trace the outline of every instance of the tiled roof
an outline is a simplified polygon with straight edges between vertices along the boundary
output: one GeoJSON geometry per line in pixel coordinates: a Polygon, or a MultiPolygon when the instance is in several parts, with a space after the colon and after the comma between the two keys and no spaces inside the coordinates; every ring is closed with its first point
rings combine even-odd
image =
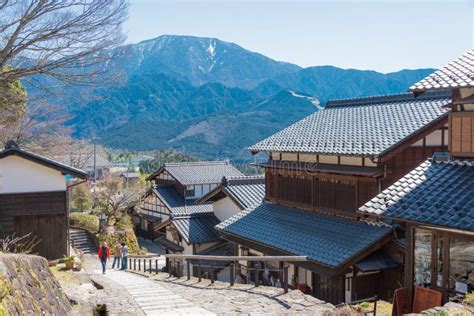
{"type": "Polygon", "coordinates": [[[153,193],[163,201],[170,210],[173,215],[188,215],[200,213],[212,213],[213,209],[212,205],[208,203],[206,204],[196,204],[195,202],[196,200],[185,199],[182,195],[180,195],[172,185],[157,185],[152,188],[153,193]]]}
{"type": "Polygon", "coordinates": [[[201,161],[198,162],[167,163],[155,173],[150,176],[151,179],[164,169],[171,174],[171,176],[184,185],[202,184],[219,183],[223,176],[229,177],[236,176],[243,176],[243,174],[227,161],[201,161]]]}
{"type": "Polygon", "coordinates": [[[420,81],[411,87],[410,90],[416,92],[421,92],[429,90],[458,88],[463,87],[474,87],[474,49],[471,49],[463,55],[443,67],[420,81]]]}
{"type": "Polygon", "coordinates": [[[239,201],[243,208],[248,208],[257,205],[261,203],[264,197],[265,193],[265,183],[264,176],[251,176],[253,177],[248,177],[248,181],[236,179],[229,179],[227,184],[226,189],[235,199],[239,201]]]}
{"type": "Polygon", "coordinates": [[[368,247],[387,235],[391,233],[391,229],[362,222],[292,209],[269,204],[264,202],[256,207],[243,211],[220,224],[216,227],[224,233],[233,235],[295,255],[306,256],[318,263],[329,267],[336,268],[349,261],[368,247]]]}
{"type": "Polygon", "coordinates": [[[450,102],[450,98],[446,94],[428,93],[417,98],[411,94],[406,94],[328,102],[324,110],[320,110],[285,129],[250,147],[251,152],[267,151],[312,153],[349,156],[379,156],[428,124],[445,117],[448,110],[440,107],[450,102]]]}
{"type": "Polygon", "coordinates": [[[136,172],[125,172],[127,173],[122,173],[121,176],[128,179],[133,178],[138,178],[140,177],[140,173],[136,172]]]}
{"type": "Polygon", "coordinates": [[[31,161],[59,171],[65,174],[69,174],[73,176],[78,178],[85,179],[88,174],[82,170],[75,168],[51,159],[45,157],[19,148],[14,142],[10,142],[8,147],[6,146],[4,151],[0,151],[0,159],[13,155],[18,156],[31,161]]]}
{"type": "Polygon", "coordinates": [[[432,162],[426,161],[360,208],[361,212],[381,215],[385,217],[440,226],[474,231],[474,161],[466,161],[432,162]]]}
{"type": "Polygon", "coordinates": [[[226,197],[227,196],[231,198],[242,210],[258,204],[263,200],[265,193],[265,179],[264,175],[255,175],[253,176],[245,176],[228,178],[224,177],[222,180],[220,185],[197,200],[197,203],[201,203],[218,200],[226,197]]]}
{"type": "Polygon", "coordinates": [[[213,227],[220,223],[219,219],[215,215],[211,214],[195,216],[179,216],[172,219],[172,222],[181,235],[185,240],[189,244],[201,243],[205,243],[215,241],[219,241],[220,237],[219,232],[213,227]]]}

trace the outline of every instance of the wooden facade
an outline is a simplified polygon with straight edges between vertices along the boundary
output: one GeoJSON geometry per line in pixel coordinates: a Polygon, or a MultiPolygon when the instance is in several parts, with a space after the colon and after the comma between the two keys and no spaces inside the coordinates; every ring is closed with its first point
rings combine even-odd
{"type": "MultiPolygon", "coordinates": [[[[265,171],[265,201],[289,207],[351,218],[360,218],[357,209],[437,152],[447,152],[449,142],[447,130],[448,118],[444,116],[418,133],[409,137],[378,158],[333,156],[302,153],[270,153],[270,162],[265,171]],[[304,169],[300,166],[308,163],[323,164],[326,171],[304,169]],[[277,167],[272,166],[271,161],[279,162],[277,167]]],[[[394,236],[390,237],[360,254],[352,263],[347,264],[343,268],[328,274],[321,272],[320,268],[305,266],[298,269],[307,269],[311,274],[311,293],[317,298],[336,304],[367,298],[376,295],[385,300],[392,299],[394,292],[402,283],[406,273],[403,268],[392,268],[364,273],[355,268],[354,263],[378,249],[396,259],[402,267],[405,260],[404,249],[394,250],[389,241],[394,236]]],[[[267,254],[274,254],[275,252],[244,241],[238,243],[267,254]]],[[[295,264],[296,272],[299,265],[295,264]]]]}
{"type": "Polygon", "coordinates": [[[0,235],[4,236],[16,233],[17,236],[21,236],[31,233],[31,238],[35,237],[40,243],[32,251],[50,259],[59,258],[68,253],[68,229],[67,196],[65,191],[60,191],[56,192],[21,193],[5,194],[0,194],[0,235]]]}
{"type": "Polygon", "coordinates": [[[467,111],[460,112],[451,112],[449,121],[450,129],[450,151],[452,156],[459,157],[474,157],[474,111],[467,112],[467,111]]]}
{"type": "Polygon", "coordinates": [[[377,182],[375,178],[321,173],[315,174],[308,172],[280,169],[267,168],[265,176],[266,194],[266,200],[278,203],[287,206],[296,207],[304,209],[323,210],[331,210],[345,212],[354,212],[357,208],[365,203],[369,199],[377,194],[377,182]]]}
{"type": "MultiPolygon", "coordinates": [[[[447,117],[436,130],[431,130],[432,134],[437,132],[438,139],[434,145],[428,143],[427,136],[416,140],[420,145],[408,146],[403,150],[387,156],[386,161],[379,160],[375,166],[382,170],[379,174],[367,175],[349,175],[347,170],[344,174],[298,170],[293,170],[289,168],[266,168],[265,177],[266,194],[265,199],[269,201],[292,207],[320,211],[342,212],[347,214],[355,213],[357,209],[417,166],[437,152],[444,152],[448,151],[447,130],[444,126],[447,122],[447,117]]],[[[336,166],[345,166],[340,162],[344,160],[342,156],[335,156],[334,161],[338,162],[336,166]]],[[[360,167],[364,167],[366,159],[360,158],[360,167]]],[[[299,159],[299,155],[295,155],[297,160],[299,159]]],[[[352,157],[354,161],[359,157],[352,157]]],[[[288,166],[292,166],[289,161],[288,166]]]]}

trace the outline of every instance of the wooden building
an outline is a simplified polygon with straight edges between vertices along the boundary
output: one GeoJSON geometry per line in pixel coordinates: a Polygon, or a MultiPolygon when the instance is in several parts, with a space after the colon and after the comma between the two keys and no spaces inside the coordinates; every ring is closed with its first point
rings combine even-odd
{"type": "Polygon", "coordinates": [[[219,186],[202,196],[197,202],[200,204],[212,202],[213,212],[220,221],[224,221],[246,209],[260,204],[263,200],[265,193],[265,179],[263,175],[252,176],[234,177],[230,178],[224,177],[219,186]]]}
{"type": "Polygon", "coordinates": [[[240,254],[253,253],[259,255],[301,255],[310,257],[310,262],[304,264],[296,263],[290,267],[293,285],[321,299],[334,303],[366,298],[376,294],[383,298],[390,298],[403,276],[403,230],[378,222],[362,220],[357,212],[358,208],[434,153],[446,151],[448,143],[447,125],[449,108],[443,107],[451,101],[449,94],[434,92],[415,98],[412,93],[358,99],[329,101],[325,108],[249,148],[252,153],[269,152],[269,161],[258,164],[265,168],[265,201],[218,225],[223,238],[239,244],[240,254]]]}
{"type": "Polygon", "coordinates": [[[68,216],[68,200],[66,174],[81,179],[87,178],[85,172],[21,149],[13,142],[8,142],[4,150],[0,152],[0,237],[16,233],[17,237],[31,233],[31,237],[36,237],[39,242],[34,252],[49,259],[59,258],[69,253],[68,238],[69,221],[68,216]]]}
{"type": "Polygon", "coordinates": [[[214,226],[220,222],[213,212],[212,204],[208,203],[200,204],[196,203],[197,199],[218,186],[223,177],[243,176],[244,175],[228,162],[222,161],[215,161],[211,162],[194,162],[172,163],[166,164],[148,178],[156,183],[148,190],[141,203],[139,211],[134,218],[137,232],[144,237],[154,240],[162,245],[168,253],[195,254],[201,254],[210,249],[217,250],[218,246],[224,243],[214,226]]]}
{"type": "Polygon", "coordinates": [[[449,154],[436,156],[426,161],[360,208],[360,212],[369,218],[390,220],[405,226],[406,234],[404,284],[412,292],[415,285],[442,291],[445,303],[451,295],[468,293],[474,290],[474,50],[471,50],[461,57],[414,85],[411,89],[419,98],[434,90],[449,89],[452,96],[450,107],[448,136],[449,142],[449,154]]]}

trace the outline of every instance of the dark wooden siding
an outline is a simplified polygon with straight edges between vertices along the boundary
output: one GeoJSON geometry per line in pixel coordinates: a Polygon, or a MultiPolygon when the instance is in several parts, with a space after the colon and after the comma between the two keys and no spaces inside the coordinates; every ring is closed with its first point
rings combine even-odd
{"type": "Polygon", "coordinates": [[[327,174],[314,174],[289,171],[291,170],[272,169],[268,168],[266,172],[266,199],[274,201],[286,205],[314,209],[323,209],[347,212],[355,212],[358,207],[362,205],[377,194],[377,184],[375,179],[362,177],[327,174]]]}
{"type": "Polygon", "coordinates": [[[15,232],[20,236],[30,233],[32,238],[36,237],[39,243],[34,249],[33,252],[45,257],[48,259],[53,259],[60,258],[67,254],[67,219],[66,214],[58,215],[20,216],[14,216],[14,222],[15,232]]]}
{"type": "Polygon", "coordinates": [[[312,282],[313,288],[313,296],[321,300],[335,304],[339,304],[345,302],[345,290],[344,277],[341,275],[329,278],[316,273],[312,273],[313,278],[312,282]]]}
{"type": "Polygon", "coordinates": [[[0,194],[0,235],[4,236],[14,233],[20,236],[31,232],[32,236],[36,236],[40,240],[40,244],[36,247],[35,252],[49,259],[54,258],[59,258],[67,253],[67,232],[68,228],[66,194],[65,190],[56,192],[21,193],[15,194],[0,194]]]}
{"type": "Polygon", "coordinates": [[[385,163],[387,170],[387,174],[386,178],[382,180],[382,190],[383,190],[401,178],[406,174],[411,171],[419,165],[428,158],[433,156],[434,152],[445,152],[448,150],[447,146],[441,146],[437,147],[410,147],[386,161],[385,163]]]}

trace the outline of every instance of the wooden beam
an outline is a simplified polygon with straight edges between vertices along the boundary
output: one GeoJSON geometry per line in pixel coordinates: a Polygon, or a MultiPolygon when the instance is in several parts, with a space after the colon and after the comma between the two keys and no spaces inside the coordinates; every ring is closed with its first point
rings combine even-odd
{"type": "Polygon", "coordinates": [[[298,262],[307,262],[308,258],[305,256],[227,256],[205,255],[190,255],[172,254],[163,255],[163,256],[172,259],[184,259],[199,260],[222,261],[236,261],[240,260],[245,261],[249,261],[268,262],[275,261],[298,262]]]}
{"type": "Polygon", "coordinates": [[[404,274],[404,287],[409,288],[410,298],[411,301],[413,294],[414,267],[414,226],[410,224],[406,224],[406,232],[405,239],[406,237],[405,251],[404,274]]]}

